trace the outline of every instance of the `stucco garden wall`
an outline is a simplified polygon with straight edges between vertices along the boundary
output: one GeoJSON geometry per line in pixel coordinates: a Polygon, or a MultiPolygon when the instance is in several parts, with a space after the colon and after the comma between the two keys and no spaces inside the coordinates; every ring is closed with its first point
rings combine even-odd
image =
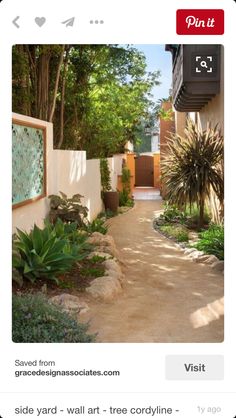
{"type": "Polygon", "coordinates": [[[118,186],[118,175],[119,177],[122,173],[122,161],[125,157],[125,155],[123,154],[117,154],[110,158],[108,158],[108,162],[110,171],[111,179],[111,185],[113,190],[117,190],[118,186]]]}

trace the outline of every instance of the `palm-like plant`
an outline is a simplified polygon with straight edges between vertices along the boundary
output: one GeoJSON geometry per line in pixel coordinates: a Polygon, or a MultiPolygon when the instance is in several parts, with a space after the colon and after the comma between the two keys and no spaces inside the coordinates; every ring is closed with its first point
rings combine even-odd
{"type": "Polygon", "coordinates": [[[199,208],[199,227],[203,226],[204,212],[206,199],[210,197],[212,190],[215,192],[220,202],[223,203],[224,190],[224,186],[222,165],[223,159],[223,136],[221,135],[217,125],[213,129],[209,124],[206,130],[202,130],[190,119],[188,119],[184,138],[176,134],[172,134],[168,140],[168,148],[166,156],[161,164],[162,176],[165,185],[166,193],[166,197],[170,202],[181,206],[196,203],[199,208]]]}

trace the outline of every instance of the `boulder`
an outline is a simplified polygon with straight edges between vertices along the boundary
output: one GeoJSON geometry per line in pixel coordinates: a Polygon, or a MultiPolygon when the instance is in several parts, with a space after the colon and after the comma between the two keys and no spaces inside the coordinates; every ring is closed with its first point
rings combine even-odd
{"type": "Polygon", "coordinates": [[[190,253],[189,256],[189,257],[195,261],[200,257],[204,255],[204,252],[202,251],[195,250],[195,251],[190,253]]]}
{"type": "Polygon", "coordinates": [[[124,276],[121,269],[119,264],[118,263],[118,262],[113,259],[111,260],[107,260],[103,262],[103,266],[104,266],[106,271],[106,275],[114,277],[120,281],[122,283],[124,279],[124,276]]]}
{"type": "Polygon", "coordinates": [[[87,242],[90,244],[98,246],[108,246],[115,247],[114,238],[108,235],[104,235],[98,232],[94,232],[88,239],[87,242]]]}
{"type": "Polygon", "coordinates": [[[119,254],[116,248],[111,246],[107,246],[101,245],[102,246],[97,246],[95,249],[95,250],[109,254],[114,257],[118,258],[119,256],[119,254]]]}
{"type": "Polygon", "coordinates": [[[220,260],[218,261],[217,261],[212,264],[211,263],[211,267],[213,270],[223,272],[224,270],[224,261],[220,260]]]}
{"type": "Polygon", "coordinates": [[[79,314],[86,313],[89,309],[88,304],[83,301],[80,300],[79,297],[72,295],[64,293],[53,297],[49,299],[50,302],[61,307],[62,308],[64,312],[66,312],[70,314],[79,314]]]}
{"type": "Polygon", "coordinates": [[[121,293],[122,290],[121,285],[119,281],[116,277],[110,276],[103,276],[93,280],[90,286],[91,287],[86,288],[86,292],[91,296],[96,299],[106,302],[109,302],[113,300],[117,295],[121,293]]]}
{"type": "Polygon", "coordinates": [[[219,259],[214,255],[209,255],[208,259],[205,261],[205,264],[211,265],[212,264],[219,261],[219,259]]]}
{"type": "Polygon", "coordinates": [[[185,250],[184,253],[184,254],[189,255],[195,251],[197,250],[194,248],[189,248],[185,250]]]}
{"type": "Polygon", "coordinates": [[[194,260],[198,263],[206,263],[206,262],[210,256],[211,255],[206,254],[204,255],[203,255],[195,259],[197,260],[194,260]]]}

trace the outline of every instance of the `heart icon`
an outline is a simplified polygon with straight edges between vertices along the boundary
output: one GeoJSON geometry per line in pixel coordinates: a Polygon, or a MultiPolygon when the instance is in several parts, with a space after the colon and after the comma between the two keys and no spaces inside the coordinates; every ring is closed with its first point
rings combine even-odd
{"type": "Polygon", "coordinates": [[[45,24],[46,20],[46,18],[44,17],[36,17],[35,19],[35,23],[40,27],[41,27],[45,24]]]}

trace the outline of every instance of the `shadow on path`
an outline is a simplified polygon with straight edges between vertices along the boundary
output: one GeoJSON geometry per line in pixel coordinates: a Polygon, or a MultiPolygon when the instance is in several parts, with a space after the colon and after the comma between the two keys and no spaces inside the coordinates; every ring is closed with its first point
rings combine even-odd
{"type": "Polygon", "coordinates": [[[166,343],[183,342],[187,343],[198,342],[223,342],[223,277],[221,273],[215,272],[208,266],[195,263],[189,259],[169,240],[154,230],[152,225],[153,219],[161,210],[161,201],[137,201],[134,209],[126,214],[113,218],[110,223],[109,232],[114,238],[124,264],[125,283],[124,292],[119,298],[108,304],[94,301],[90,301],[89,319],[91,318],[91,331],[98,332],[97,342],[159,342],[166,343]]]}

